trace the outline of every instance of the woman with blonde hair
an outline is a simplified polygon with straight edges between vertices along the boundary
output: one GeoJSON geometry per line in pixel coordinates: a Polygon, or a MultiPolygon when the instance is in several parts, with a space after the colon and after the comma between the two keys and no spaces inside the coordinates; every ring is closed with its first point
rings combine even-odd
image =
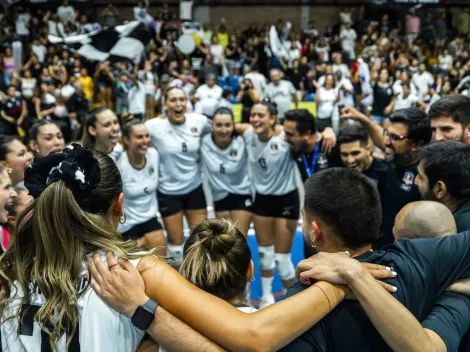
{"type": "Polygon", "coordinates": [[[245,237],[237,227],[228,219],[207,219],[198,225],[192,232],[184,247],[184,259],[180,269],[183,274],[191,283],[205,291],[214,295],[230,303],[242,311],[248,313],[257,310],[250,306],[248,301],[249,293],[249,282],[254,279],[254,266],[249,246],[245,237]]]}

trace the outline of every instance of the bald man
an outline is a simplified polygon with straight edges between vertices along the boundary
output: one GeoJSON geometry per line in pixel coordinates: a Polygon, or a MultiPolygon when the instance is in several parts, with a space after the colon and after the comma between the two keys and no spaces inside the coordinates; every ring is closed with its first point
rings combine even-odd
{"type": "Polygon", "coordinates": [[[408,204],[402,208],[395,218],[393,233],[396,241],[403,238],[413,239],[422,238],[436,238],[445,237],[457,233],[456,224],[452,212],[444,205],[440,203],[432,201],[417,201],[408,204]]]}

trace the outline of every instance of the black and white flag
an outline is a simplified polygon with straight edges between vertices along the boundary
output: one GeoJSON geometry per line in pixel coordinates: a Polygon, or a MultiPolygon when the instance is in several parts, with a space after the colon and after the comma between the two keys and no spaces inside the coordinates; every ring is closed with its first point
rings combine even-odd
{"type": "Polygon", "coordinates": [[[125,59],[131,60],[135,63],[139,63],[145,53],[145,48],[152,38],[152,31],[145,23],[138,21],[134,21],[113,27],[108,27],[86,34],[67,37],[64,38],[52,35],[47,36],[51,44],[61,44],[71,51],[77,52],[82,56],[91,61],[103,61],[108,60],[117,61],[125,59]]]}

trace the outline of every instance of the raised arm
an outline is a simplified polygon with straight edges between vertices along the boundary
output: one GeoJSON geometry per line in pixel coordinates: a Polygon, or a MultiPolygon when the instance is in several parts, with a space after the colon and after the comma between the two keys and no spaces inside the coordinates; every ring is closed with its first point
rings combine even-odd
{"type": "Polygon", "coordinates": [[[365,115],[361,113],[356,109],[352,107],[346,107],[340,112],[341,118],[346,119],[352,119],[360,122],[365,129],[366,129],[374,144],[382,150],[385,150],[385,147],[383,133],[384,129],[379,125],[375,123],[365,115]]]}

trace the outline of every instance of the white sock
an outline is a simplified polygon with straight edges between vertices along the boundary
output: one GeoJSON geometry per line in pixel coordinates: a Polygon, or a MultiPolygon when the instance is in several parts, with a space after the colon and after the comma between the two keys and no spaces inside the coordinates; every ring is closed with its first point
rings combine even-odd
{"type": "Polygon", "coordinates": [[[272,287],[273,277],[261,277],[262,291],[262,297],[265,297],[271,294],[272,294],[272,287]]]}

